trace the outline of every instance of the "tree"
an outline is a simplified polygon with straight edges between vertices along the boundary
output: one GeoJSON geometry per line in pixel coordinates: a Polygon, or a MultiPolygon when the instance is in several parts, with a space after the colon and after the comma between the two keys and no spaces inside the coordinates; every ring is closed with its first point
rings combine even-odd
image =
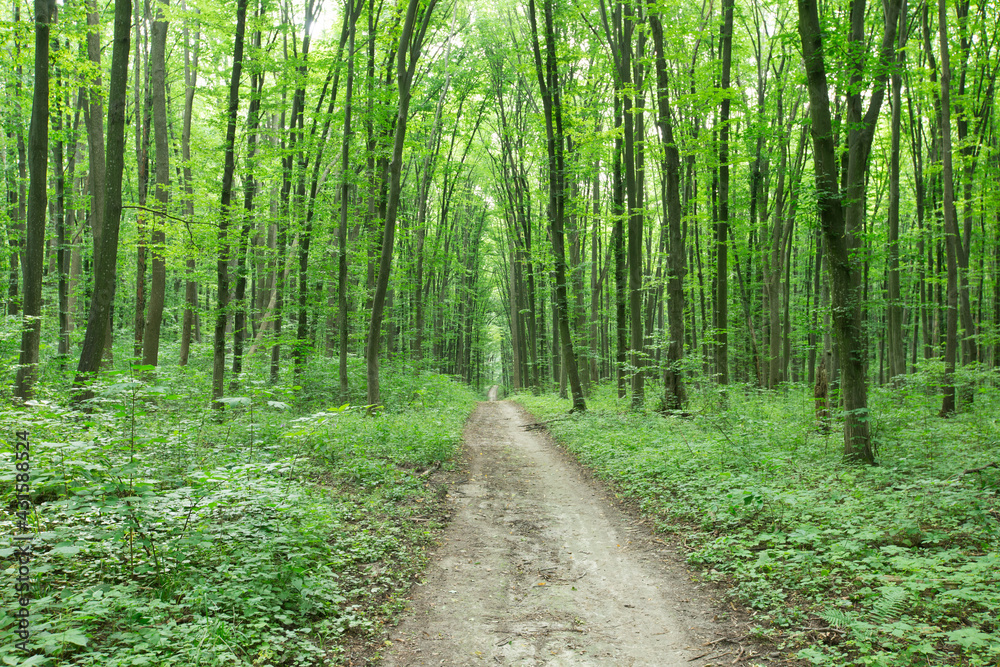
{"type": "Polygon", "coordinates": [[[944,0],[939,0],[938,7],[941,65],[940,88],[940,110],[939,114],[941,143],[944,235],[947,266],[945,356],[945,380],[940,416],[947,417],[956,412],[956,388],[954,380],[959,343],[958,336],[958,273],[959,237],[955,199],[951,125],[951,69],[948,39],[948,22],[947,7],[944,0]]]}
{"type": "Polygon", "coordinates": [[[388,195],[378,274],[372,303],[366,355],[367,369],[367,399],[369,404],[376,405],[381,403],[379,388],[379,363],[378,358],[382,323],[392,261],[396,221],[399,207],[401,187],[400,179],[405,139],[414,74],[424,40],[437,0],[427,0],[425,7],[421,7],[421,0],[409,0],[396,51],[396,76],[398,92],[398,104],[392,154],[388,167],[389,173],[388,195]]]}
{"type": "Polygon", "coordinates": [[[99,367],[102,354],[110,333],[110,317],[116,285],[118,241],[122,207],[122,176],[124,169],[124,137],[126,94],[128,79],[128,62],[130,43],[131,0],[117,0],[115,5],[114,28],[107,122],[107,146],[103,217],[101,224],[99,251],[95,258],[94,285],[88,315],[86,331],[74,385],[76,391],[75,400],[79,402],[93,396],[88,386],[99,367]]]}
{"type": "MultiPolygon", "coordinates": [[[[190,221],[194,216],[194,200],[193,179],[191,163],[191,135],[193,108],[200,51],[200,30],[195,30],[193,53],[191,44],[190,29],[186,20],[183,29],[184,57],[184,77],[185,89],[181,141],[182,176],[185,217],[190,221]]],[[[188,361],[197,304],[197,284],[193,277],[196,266],[194,240],[190,225],[188,225],[189,243],[188,251],[189,255],[185,264],[185,305],[181,328],[181,337],[178,365],[185,366],[188,361]]],[[[181,8],[187,10],[182,0],[181,8]]]]}
{"type": "Polygon", "coordinates": [[[798,26],[807,76],[813,143],[813,155],[820,222],[827,248],[832,296],[833,319],[842,370],[842,392],[845,406],[844,449],[845,459],[874,463],[870,434],[867,398],[867,346],[862,322],[861,269],[856,250],[865,210],[865,191],[869,157],[876,123],[884,97],[886,80],[894,54],[897,20],[902,0],[889,0],[885,6],[885,26],[879,50],[879,67],[875,75],[867,110],[862,114],[862,84],[865,76],[863,43],[866,0],[851,0],[849,50],[851,54],[849,92],[847,96],[847,153],[844,161],[846,174],[845,187],[841,190],[830,108],[830,101],[823,47],[823,38],[816,0],[798,0],[799,20],[798,26]]]}
{"type": "Polygon", "coordinates": [[[217,306],[214,332],[212,390],[213,407],[220,409],[224,406],[219,400],[224,394],[225,355],[226,345],[225,336],[229,306],[229,279],[228,270],[230,247],[228,236],[229,222],[231,218],[231,201],[235,168],[235,141],[240,81],[243,66],[247,0],[238,0],[236,32],[234,38],[233,64],[229,87],[224,166],[223,172],[218,235],[219,241],[219,253],[217,263],[217,306]]]}
{"type": "Polygon", "coordinates": [[[569,306],[566,283],[566,267],[564,233],[565,199],[566,195],[562,106],[553,21],[552,0],[543,0],[546,56],[543,67],[534,0],[529,0],[529,11],[535,67],[542,97],[546,126],[548,164],[549,214],[555,269],[556,297],[559,332],[563,363],[565,367],[571,390],[574,411],[585,411],[586,407],[570,330],[569,306]]]}
{"type": "MultiPolygon", "coordinates": [[[[166,98],[166,40],[169,22],[164,19],[163,8],[168,5],[168,0],[158,0],[155,18],[153,22],[150,54],[151,90],[154,133],[156,186],[155,196],[160,213],[167,213],[170,185],[166,98]]],[[[151,234],[152,258],[150,293],[142,343],[142,365],[156,366],[158,362],[161,329],[166,293],[166,276],[164,219],[153,220],[153,230],[151,234]]]]}
{"type": "Polygon", "coordinates": [[[26,241],[22,265],[23,283],[23,325],[19,363],[14,394],[21,399],[30,398],[37,378],[42,322],[42,276],[44,260],[45,232],[48,202],[47,190],[49,100],[49,26],[56,13],[55,0],[34,0],[35,26],[34,89],[28,143],[29,184],[26,221],[26,241]]]}
{"type": "MultiPolygon", "coordinates": [[[[341,172],[339,221],[337,234],[338,246],[338,313],[339,353],[338,364],[341,400],[347,403],[349,390],[347,369],[348,337],[348,303],[347,299],[348,281],[347,235],[350,183],[350,158],[351,140],[353,135],[352,126],[356,26],[364,0],[347,0],[346,4],[345,19],[348,23],[348,32],[347,77],[345,98],[344,125],[341,152],[341,172]]],[[[369,12],[374,10],[369,0],[369,12]]]]}
{"type": "MultiPolygon", "coordinates": [[[[664,48],[663,31],[660,17],[651,7],[650,20],[654,40],[657,81],[656,91],[658,114],[657,122],[660,128],[663,151],[661,159],[662,182],[661,197],[665,202],[665,223],[669,230],[669,273],[667,293],[668,329],[667,352],[664,369],[664,408],[668,410],[680,410],[685,404],[687,399],[682,370],[680,366],[683,356],[685,299],[683,285],[685,270],[685,253],[681,227],[680,176],[680,157],[674,134],[671,110],[669,100],[669,83],[664,48]]],[[[731,0],[725,10],[729,12],[727,20],[731,27],[731,0]]]]}

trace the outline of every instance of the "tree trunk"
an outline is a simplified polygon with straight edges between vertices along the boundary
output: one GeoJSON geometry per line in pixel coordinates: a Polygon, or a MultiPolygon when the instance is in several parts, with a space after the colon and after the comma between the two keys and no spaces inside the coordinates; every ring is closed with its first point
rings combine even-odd
{"type": "Polygon", "coordinates": [[[137,229],[135,301],[133,316],[133,357],[137,360],[141,359],[145,327],[146,302],[147,254],[150,241],[150,229],[145,208],[147,204],[149,176],[149,146],[152,123],[152,91],[150,83],[150,60],[147,52],[145,72],[140,69],[141,57],[146,50],[142,32],[142,28],[148,17],[149,5],[147,1],[144,15],[140,15],[139,3],[133,4],[133,20],[136,47],[133,60],[133,85],[135,132],[135,151],[137,162],[137,198],[140,209],[136,211],[136,225],[137,229]]]}
{"type": "Polygon", "coordinates": [[[74,385],[75,394],[74,402],[80,402],[93,396],[88,386],[99,367],[104,348],[110,337],[111,312],[116,285],[118,240],[122,206],[122,175],[124,168],[124,133],[132,0],[118,0],[115,5],[113,46],[107,119],[107,146],[103,217],[101,222],[100,251],[95,260],[95,278],[89,311],[86,331],[74,385]]]}
{"type": "Polygon", "coordinates": [[[904,48],[907,36],[906,11],[900,11],[899,50],[897,57],[897,64],[891,75],[891,90],[892,97],[888,224],[887,315],[887,324],[889,381],[897,385],[906,373],[905,351],[906,345],[903,335],[903,309],[900,290],[899,255],[900,156],[902,71],[905,67],[906,57],[904,48]]]}
{"type": "MultiPolygon", "coordinates": [[[[189,220],[194,217],[193,182],[191,165],[190,142],[194,95],[197,81],[198,62],[200,53],[200,30],[195,31],[193,55],[191,49],[189,28],[185,21],[183,32],[185,67],[184,71],[185,89],[185,97],[181,138],[182,166],[185,217],[189,220]]],[[[185,305],[182,322],[180,348],[178,365],[183,366],[187,365],[189,357],[198,296],[197,284],[193,278],[196,267],[195,254],[196,249],[193,234],[188,226],[190,241],[187,251],[189,255],[185,263],[185,305]]],[[[182,0],[182,10],[187,14],[187,8],[182,0]]]]}
{"type": "Polygon", "coordinates": [[[23,400],[31,398],[37,377],[41,332],[42,284],[47,206],[48,127],[49,117],[49,23],[55,19],[55,0],[34,0],[35,36],[34,89],[28,143],[28,157],[29,183],[26,222],[26,240],[22,265],[23,287],[23,325],[19,363],[13,395],[23,400]]]}
{"type": "Polygon", "coordinates": [[[220,409],[224,406],[219,400],[223,396],[226,346],[225,336],[229,306],[229,282],[228,267],[230,251],[228,229],[231,216],[230,208],[235,166],[235,141],[237,114],[239,105],[239,89],[244,57],[244,41],[246,18],[247,0],[237,0],[237,20],[228,100],[224,166],[223,172],[218,235],[219,249],[217,264],[217,307],[214,333],[212,390],[213,408],[220,409]]]}
{"type": "MultiPolygon", "coordinates": [[[[615,302],[616,306],[615,329],[616,371],[619,400],[627,396],[627,375],[625,366],[627,358],[627,311],[626,307],[627,281],[624,235],[625,197],[625,189],[622,174],[621,163],[624,150],[624,143],[619,133],[616,132],[612,181],[613,185],[612,204],[613,229],[611,242],[613,249],[615,268],[615,302]]],[[[614,104],[616,130],[623,125],[621,102],[616,94],[614,104]]]]}
{"type": "MultiPolygon", "coordinates": [[[[354,56],[357,18],[364,0],[358,0],[357,9],[352,10],[354,0],[347,0],[347,11],[345,15],[349,17],[348,53],[345,110],[341,157],[341,195],[338,230],[338,305],[339,355],[338,360],[341,402],[348,403],[349,391],[347,364],[348,330],[348,312],[347,291],[348,283],[347,248],[348,202],[350,186],[349,159],[350,155],[352,132],[351,128],[354,78],[354,56]]],[[[374,10],[369,0],[369,12],[374,10]]]]}
{"type": "MultiPolygon", "coordinates": [[[[681,366],[684,350],[684,319],[685,298],[683,284],[686,271],[684,242],[681,234],[682,214],[680,198],[680,156],[674,136],[669,99],[669,83],[660,17],[651,6],[650,19],[656,53],[658,119],[663,147],[661,169],[664,174],[661,196],[665,203],[666,224],[669,230],[669,254],[667,296],[668,335],[666,361],[664,368],[664,401],[663,406],[665,410],[680,410],[685,404],[687,399],[681,366]]],[[[727,22],[731,25],[732,4],[727,6],[727,22]]]]}
{"type": "MultiPolygon", "coordinates": [[[[160,0],[157,10],[157,16],[152,25],[150,60],[154,135],[156,163],[155,167],[157,207],[165,214],[169,201],[170,178],[169,173],[169,154],[167,130],[165,50],[168,23],[163,16],[163,6],[167,5],[169,0],[160,0]]],[[[165,244],[164,219],[154,219],[151,237],[151,279],[147,318],[143,335],[142,362],[144,366],[157,366],[166,285],[165,244]]]]}
{"type": "MultiPolygon", "coordinates": [[[[244,176],[244,195],[243,216],[236,259],[236,268],[235,309],[233,321],[233,361],[230,385],[231,391],[236,391],[243,368],[244,345],[249,333],[246,297],[246,288],[248,280],[247,255],[251,232],[254,224],[254,209],[257,183],[254,177],[262,92],[264,76],[263,72],[254,70],[250,78],[251,96],[247,116],[247,145],[246,172],[244,176]]],[[[261,45],[261,30],[256,30],[252,38],[252,45],[259,52],[261,45]]],[[[258,19],[262,13],[263,5],[258,12],[258,19]]]]}
{"type": "MultiPolygon", "coordinates": [[[[718,216],[716,222],[716,237],[715,252],[716,256],[715,345],[715,364],[718,383],[723,386],[729,385],[728,348],[728,291],[729,273],[728,264],[729,242],[729,202],[730,196],[729,147],[731,99],[725,94],[720,105],[719,154],[718,216]]],[[[720,88],[724,92],[730,88],[733,1],[727,0],[724,4],[724,20],[720,34],[722,50],[722,68],[720,88]]]]}
{"type": "Polygon", "coordinates": [[[586,411],[586,405],[580,380],[570,329],[566,280],[566,265],[563,228],[565,213],[565,168],[563,152],[564,142],[560,82],[558,76],[551,0],[544,0],[546,59],[543,68],[538,32],[534,0],[529,0],[529,17],[531,25],[533,54],[545,112],[548,150],[549,202],[553,250],[555,269],[556,295],[562,362],[566,370],[573,400],[573,411],[586,411]]]}
{"type": "Polygon", "coordinates": [[[945,373],[942,405],[939,416],[946,417],[957,412],[955,377],[958,346],[958,256],[960,252],[954,191],[951,126],[951,111],[950,88],[951,81],[946,0],[938,0],[941,64],[940,89],[940,121],[942,168],[941,174],[943,190],[943,216],[947,269],[945,358],[945,373]]]}
{"type": "MultiPolygon", "coordinates": [[[[848,152],[845,157],[847,177],[842,199],[838,178],[837,153],[834,143],[822,39],[816,0],[798,0],[799,30],[807,76],[814,149],[813,153],[820,222],[826,242],[832,292],[833,320],[840,354],[841,388],[845,406],[844,453],[846,459],[874,463],[869,424],[866,369],[867,349],[862,322],[862,304],[860,298],[860,260],[854,251],[857,245],[855,234],[860,231],[864,210],[864,196],[869,154],[877,118],[882,104],[889,63],[894,57],[896,24],[902,0],[890,0],[885,8],[885,30],[879,50],[879,58],[883,64],[873,86],[867,112],[862,117],[861,100],[862,63],[852,61],[851,90],[848,100],[848,152]]],[[[859,45],[864,38],[865,0],[852,0],[850,44],[859,45]]],[[[864,54],[859,47],[855,52],[864,54]]]]}
{"type": "Polygon", "coordinates": [[[403,153],[413,78],[425,34],[437,0],[429,0],[421,13],[420,0],[409,0],[396,54],[397,83],[399,92],[398,111],[395,130],[392,158],[389,164],[389,188],[381,255],[373,300],[367,350],[367,400],[370,405],[377,405],[381,403],[379,387],[379,348],[384,306],[392,263],[396,220],[398,212],[401,187],[400,179],[403,153]]]}

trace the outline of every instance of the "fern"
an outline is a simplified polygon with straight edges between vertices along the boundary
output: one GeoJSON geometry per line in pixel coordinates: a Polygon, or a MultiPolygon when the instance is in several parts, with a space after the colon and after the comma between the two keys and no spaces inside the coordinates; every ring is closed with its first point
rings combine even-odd
{"type": "Polygon", "coordinates": [[[910,593],[906,589],[899,587],[887,587],[882,590],[882,596],[874,605],[871,616],[874,623],[878,625],[886,624],[889,620],[897,617],[903,612],[910,597],[910,593]]]}
{"type": "Polygon", "coordinates": [[[820,617],[826,621],[832,627],[846,631],[864,640],[869,641],[874,638],[882,626],[886,625],[894,618],[899,616],[905,609],[910,597],[909,591],[900,587],[888,587],[882,590],[882,595],[875,603],[870,614],[870,622],[862,620],[853,613],[839,609],[830,609],[821,613],[820,617]]]}
{"type": "Polygon", "coordinates": [[[823,612],[820,616],[831,626],[840,629],[851,629],[857,620],[852,614],[839,609],[831,609],[823,612]]]}

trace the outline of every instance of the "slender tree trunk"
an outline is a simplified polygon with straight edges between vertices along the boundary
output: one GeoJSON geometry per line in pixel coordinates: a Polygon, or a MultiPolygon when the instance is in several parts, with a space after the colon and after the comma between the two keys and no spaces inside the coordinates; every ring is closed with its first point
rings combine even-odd
{"type": "MultiPolygon", "coordinates": [[[[347,404],[349,397],[349,389],[347,365],[348,330],[348,303],[347,299],[348,277],[347,254],[347,235],[349,204],[350,176],[349,172],[351,141],[353,135],[352,126],[354,71],[354,57],[357,19],[363,0],[358,0],[358,8],[352,11],[354,0],[347,0],[347,15],[349,21],[347,74],[343,137],[341,151],[341,188],[340,213],[338,231],[338,302],[339,356],[338,360],[341,400],[347,404]]],[[[373,2],[369,1],[369,12],[373,11],[373,2]]]]}
{"type": "Polygon", "coordinates": [[[897,384],[906,372],[905,352],[906,344],[903,335],[903,309],[900,290],[899,257],[900,156],[902,71],[905,67],[905,46],[907,35],[905,0],[904,7],[900,13],[899,40],[899,50],[891,78],[892,103],[888,222],[887,323],[889,381],[897,384]]]}
{"type": "MultiPolygon", "coordinates": [[[[70,333],[73,328],[73,304],[71,299],[72,279],[72,245],[70,239],[73,235],[75,224],[75,170],[78,152],[77,139],[81,112],[85,103],[85,95],[81,89],[71,127],[65,144],[69,150],[68,163],[63,167],[62,140],[58,141],[54,152],[57,171],[55,184],[57,197],[56,214],[58,285],[59,338],[58,351],[61,366],[65,367],[70,350],[70,333]]],[[[59,48],[58,38],[52,40],[52,50],[59,48]]],[[[60,114],[57,114],[60,124],[64,124],[60,114]]]]}
{"type": "MultiPolygon", "coordinates": [[[[820,220],[826,242],[832,292],[833,320],[840,353],[841,389],[845,407],[844,452],[846,459],[874,463],[869,424],[866,369],[867,351],[861,315],[859,259],[854,251],[864,211],[864,195],[869,153],[877,119],[884,96],[888,67],[882,67],[873,87],[867,111],[862,117],[861,100],[862,63],[852,61],[852,87],[848,102],[848,152],[846,158],[846,185],[841,196],[830,112],[830,103],[818,10],[815,0],[798,0],[800,34],[807,77],[814,149],[813,153],[820,220]]],[[[885,9],[885,30],[879,50],[879,58],[884,65],[894,59],[896,24],[902,0],[890,0],[885,9]]],[[[850,43],[859,45],[864,38],[865,0],[852,0],[850,43]]]]}
{"type": "MultiPolygon", "coordinates": [[[[150,56],[152,99],[156,165],[155,166],[157,207],[165,214],[169,201],[170,178],[169,173],[169,154],[167,128],[165,51],[168,23],[163,16],[163,6],[167,6],[168,0],[159,0],[156,18],[153,23],[150,56]]],[[[161,326],[165,302],[166,280],[164,219],[154,219],[151,237],[151,279],[147,318],[143,335],[142,362],[143,366],[157,366],[161,326]]]]}
{"type": "Polygon", "coordinates": [[[231,216],[230,206],[235,168],[235,140],[237,116],[239,104],[239,89],[244,57],[244,41],[246,18],[247,0],[237,0],[237,21],[234,42],[233,64],[230,81],[228,101],[224,167],[222,183],[218,237],[219,243],[219,254],[217,262],[217,307],[214,332],[212,394],[214,408],[220,409],[224,406],[218,399],[223,397],[226,347],[225,336],[229,306],[229,282],[228,267],[230,251],[228,229],[231,216]]]}
{"type": "MultiPolygon", "coordinates": [[[[624,151],[624,142],[617,132],[614,149],[612,211],[614,226],[612,234],[612,242],[615,266],[615,293],[616,315],[615,321],[616,341],[616,369],[619,400],[627,396],[627,375],[625,366],[627,358],[627,310],[626,306],[627,280],[624,235],[625,197],[625,189],[621,166],[621,162],[624,151]]],[[[615,109],[615,129],[622,127],[622,112],[620,100],[616,94],[614,105],[615,109]]]]}
{"type": "MultiPolygon", "coordinates": [[[[728,349],[728,294],[729,272],[728,264],[729,244],[729,208],[730,190],[729,155],[730,118],[731,102],[727,93],[722,100],[720,112],[719,147],[719,159],[718,216],[716,222],[716,236],[715,253],[716,257],[715,362],[718,383],[724,386],[729,384],[728,349]]],[[[730,87],[731,65],[731,50],[733,27],[733,0],[725,0],[724,5],[724,19],[720,34],[722,50],[722,68],[720,90],[727,91],[730,87]]]]}
{"type": "MultiPolygon", "coordinates": [[[[198,63],[200,52],[200,29],[195,30],[193,53],[190,42],[190,31],[185,21],[183,32],[185,67],[184,71],[185,89],[185,97],[181,137],[182,169],[185,217],[189,220],[193,219],[195,210],[190,148],[191,129],[194,95],[197,82],[198,63]]],[[[196,267],[195,253],[196,249],[193,235],[189,226],[188,230],[189,238],[188,257],[185,263],[185,306],[182,320],[179,365],[184,366],[188,364],[194,322],[197,311],[198,290],[194,275],[196,267]]],[[[187,14],[187,8],[182,0],[182,10],[187,14]]]]}
{"type": "MultiPolygon", "coordinates": [[[[684,350],[684,318],[685,298],[683,284],[686,271],[684,242],[681,231],[680,172],[680,158],[674,135],[669,100],[669,84],[660,17],[651,7],[650,18],[656,54],[658,118],[663,146],[662,170],[665,174],[661,196],[665,202],[665,210],[669,232],[669,255],[667,297],[668,338],[666,360],[664,368],[664,410],[680,410],[685,404],[687,399],[681,366],[684,350]]],[[[728,4],[727,21],[731,23],[732,4],[728,4]]]]}
{"type": "MultiPolygon", "coordinates": [[[[233,330],[233,361],[230,385],[231,391],[236,391],[243,368],[244,344],[248,336],[248,322],[246,296],[246,288],[248,280],[247,255],[251,231],[254,224],[254,209],[257,183],[254,177],[262,92],[264,77],[264,72],[256,69],[251,73],[250,82],[251,96],[247,116],[247,143],[246,172],[244,178],[244,194],[243,217],[236,260],[236,285],[234,297],[235,303],[233,330]]],[[[258,53],[261,47],[261,30],[256,30],[252,38],[252,45],[258,53]]],[[[263,11],[262,4],[257,14],[259,19],[263,11]]]]}
{"type": "Polygon", "coordinates": [[[142,14],[138,3],[133,5],[133,20],[136,47],[133,60],[133,85],[135,132],[135,152],[137,159],[137,192],[140,209],[136,211],[136,223],[138,239],[136,250],[135,306],[133,316],[133,358],[141,359],[145,328],[145,317],[147,302],[146,286],[148,267],[147,255],[150,242],[150,226],[145,209],[147,204],[149,175],[149,147],[152,124],[152,90],[150,79],[150,60],[143,37],[142,29],[148,18],[149,5],[148,1],[142,14]],[[141,58],[144,52],[147,56],[144,71],[141,67],[141,58]]]}
{"type": "Polygon", "coordinates": [[[397,83],[399,92],[398,111],[395,130],[392,158],[389,164],[389,188],[380,262],[373,300],[367,350],[367,399],[369,404],[376,405],[381,403],[379,383],[379,346],[384,306],[392,263],[396,220],[398,212],[401,187],[402,154],[404,146],[413,78],[425,35],[437,0],[429,0],[421,12],[420,0],[409,0],[396,54],[397,83]]]}
{"type": "Polygon", "coordinates": [[[34,90],[28,141],[28,157],[29,183],[26,222],[26,241],[22,265],[23,285],[23,325],[19,363],[13,395],[23,400],[31,397],[37,377],[41,332],[42,284],[47,206],[48,129],[49,117],[49,23],[55,20],[56,9],[54,0],[34,0],[35,30],[34,90]]]}
{"type": "Polygon", "coordinates": [[[570,329],[566,280],[566,266],[563,228],[565,213],[565,168],[563,152],[564,141],[560,81],[558,76],[551,0],[544,0],[546,58],[544,68],[540,49],[534,0],[529,0],[529,18],[531,23],[533,55],[545,112],[549,166],[549,191],[552,241],[555,269],[556,295],[559,328],[563,365],[566,369],[573,400],[573,411],[586,411],[586,405],[580,380],[570,329]]]}
{"type": "MultiPolygon", "coordinates": [[[[124,128],[130,42],[131,0],[118,0],[115,5],[113,46],[107,119],[107,139],[106,172],[99,252],[95,259],[95,279],[88,316],[87,326],[76,377],[74,381],[75,402],[86,400],[93,395],[88,386],[99,367],[104,348],[110,337],[111,311],[116,285],[118,240],[122,206],[122,176],[124,168],[124,128]]],[[[91,114],[95,110],[91,103],[91,114]]]]}
{"type": "Polygon", "coordinates": [[[955,201],[952,151],[950,86],[951,82],[947,6],[944,0],[938,0],[941,65],[940,88],[940,121],[942,162],[943,210],[947,273],[945,356],[945,374],[943,399],[940,414],[944,418],[957,412],[955,374],[959,344],[958,335],[958,256],[960,252],[955,201]]]}
{"type": "Polygon", "coordinates": [[[12,117],[7,123],[7,136],[10,148],[9,158],[12,166],[8,179],[7,201],[10,224],[8,235],[9,267],[7,297],[7,313],[12,316],[21,315],[21,300],[20,285],[22,269],[21,255],[24,242],[24,224],[26,213],[25,192],[26,170],[26,150],[23,125],[23,111],[20,103],[24,78],[21,62],[21,31],[17,27],[21,21],[20,2],[16,0],[13,4],[13,24],[15,28],[12,32],[13,51],[16,62],[13,102],[11,112],[12,117]]]}

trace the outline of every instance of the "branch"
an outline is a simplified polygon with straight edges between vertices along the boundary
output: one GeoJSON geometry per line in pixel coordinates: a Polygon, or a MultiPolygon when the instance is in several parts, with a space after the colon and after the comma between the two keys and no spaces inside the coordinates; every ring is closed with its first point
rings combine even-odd
{"type": "Polygon", "coordinates": [[[1000,468],[1000,463],[996,462],[992,462],[978,467],[964,470],[959,476],[963,476],[969,474],[981,472],[987,469],[992,468],[1000,468]]]}
{"type": "Polygon", "coordinates": [[[121,209],[132,209],[146,211],[188,225],[202,225],[214,227],[218,227],[216,223],[193,221],[177,217],[159,210],[137,205],[122,205],[121,209]]]}

